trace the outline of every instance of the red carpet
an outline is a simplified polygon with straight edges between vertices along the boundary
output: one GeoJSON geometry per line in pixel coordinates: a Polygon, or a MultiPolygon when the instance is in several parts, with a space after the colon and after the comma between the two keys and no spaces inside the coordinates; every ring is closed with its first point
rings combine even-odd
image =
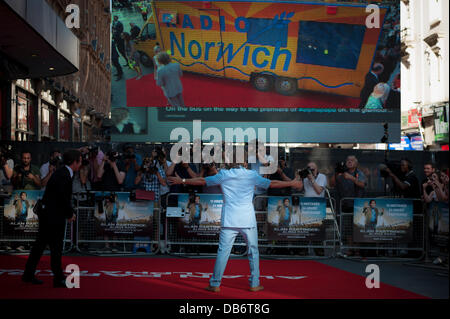
{"type": "MultiPolygon", "coordinates": [[[[359,99],[311,92],[300,92],[294,96],[284,96],[274,92],[261,92],[254,89],[250,83],[227,79],[220,78],[216,78],[188,73],[184,73],[182,80],[184,90],[183,95],[186,106],[197,107],[272,107],[287,108],[291,107],[314,108],[357,108],[359,104],[359,99]]],[[[160,87],[156,85],[153,74],[149,74],[139,80],[129,79],[126,84],[127,90],[127,106],[132,107],[163,107],[167,106],[167,100],[164,96],[160,87]]]]}
{"type": "Polygon", "coordinates": [[[212,293],[204,290],[214,265],[214,259],[143,258],[97,257],[63,257],[64,264],[78,264],[82,273],[79,289],[53,289],[48,257],[43,258],[38,268],[41,272],[36,276],[45,281],[43,286],[35,286],[21,282],[20,278],[27,256],[0,256],[0,299],[36,299],[59,298],[88,299],[101,298],[113,299],[117,298],[128,299],[209,299],[213,298],[228,299],[339,299],[344,298],[369,299],[426,298],[411,292],[381,283],[380,289],[368,289],[365,285],[365,278],[348,272],[313,261],[261,260],[261,284],[265,287],[264,291],[253,293],[247,292],[249,269],[248,260],[230,260],[225,273],[229,277],[223,279],[220,293],[212,293]]]}

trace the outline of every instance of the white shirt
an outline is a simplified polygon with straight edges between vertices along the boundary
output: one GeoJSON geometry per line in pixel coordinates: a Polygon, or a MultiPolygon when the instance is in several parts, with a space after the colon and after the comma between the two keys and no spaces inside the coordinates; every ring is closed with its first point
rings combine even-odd
{"type": "Polygon", "coordinates": [[[313,185],[309,179],[307,178],[303,179],[304,189],[305,193],[304,196],[307,197],[325,197],[325,188],[327,185],[327,180],[326,176],[320,173],[319,173],[317,177],[315,179],[316,183],[320,186],[323,187],[323,191],[319,194],[315,191],[313,185]]]}
{"type": "Polygon", "coordinates": [[[68,166],[66,165],[65,167],[68,169],[70,174],[71,178],[73,178],[73,174],[74,174],[72,169],[68,166]]]}
{"type": "Polygon", "coordinates": [[[223,202],[221,218],[221,223],[222,227],[248,228],[257,227],[256,218],[253,204],[253,200],[255,185],[265,189],[269,188],[271,181],[262,177],[254,171],[241,168],[221,169],[217,175],[205,177],[206,185],[209,186],[220,185],[223,193],[223,202]]]}

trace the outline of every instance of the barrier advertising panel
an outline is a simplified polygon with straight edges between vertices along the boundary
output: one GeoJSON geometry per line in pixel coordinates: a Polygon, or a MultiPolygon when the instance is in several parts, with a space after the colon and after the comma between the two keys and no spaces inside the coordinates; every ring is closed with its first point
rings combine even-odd
{"type": "Polygon", "coordinates": [[[413,201],[405,199],[369,199],[362,198],[354,200],[353,233],[354,242],[378,243],[381,242],[387,242],[406,243],[412,241],[413,231],[413,201]]]}
{"type": "Polygon", "coordinates": [[[3,226],[4,234],[8,236],[14,236],[33,233],[37,234],[39,225],[38,218],[33,212],[33,208],[37,200],[43,196],[44,192],[42,191],[19,190],[13,192],[9,200],[5,201],[4,215],[3,220],[3,226]]]}
{"type": "Polygon", "coordinates": [[[268,231],[267,235],[269,240],[297,240],[301,239],[312,240],[323,240],[325,232],[325,228],[323,222],[326,217],[326,199],[322,198],[300,198],[296,196],[289,197],[279,197],[277,196],[268,198],[268,231]]]}
{"type": "Polygon", "coordinates": [[[178,229],[178,233],[181,238],[209,238],[218,236],[220,230],[221,210],[222,212],[223,198],[221,194],[197,194],[195,195],[183,194],[178,196],[178,205],[186,216],[179,218],[178,229]]]}
{"type": "Polygon", "coordinates": [[[107,192],[97,192],[96,195],[95,217],[97,230],[101,235],[118,235],[131,234],[135,236],[150,236],[152,231],[153,225],[154,204],[153,201],[130,201],[130,193],[126,192],[111,193],[107,192]]]}

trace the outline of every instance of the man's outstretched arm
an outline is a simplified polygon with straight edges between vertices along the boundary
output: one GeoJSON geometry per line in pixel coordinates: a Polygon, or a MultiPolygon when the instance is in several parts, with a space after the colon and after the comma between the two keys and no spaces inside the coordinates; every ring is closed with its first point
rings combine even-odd
{"type": "Polygon", "coordinates": [[[200,177],[195,178],[185,179],[185,181],[183,184],[183,179],[177,176],[169,176],[168,179],[170,185],[176,185],[180,184],[198,186],[204,186],[206,185],[206,181],[204,178],[200,177]]]}
{"type": "Polygon", "coordinates": [[[272,188],[288,188],[286,187],[302,188],[303,186],[303,184],[301,180],[299,180],[293,179],[295,180],[287,181],[272,180],[269,187],[272,188]]]}

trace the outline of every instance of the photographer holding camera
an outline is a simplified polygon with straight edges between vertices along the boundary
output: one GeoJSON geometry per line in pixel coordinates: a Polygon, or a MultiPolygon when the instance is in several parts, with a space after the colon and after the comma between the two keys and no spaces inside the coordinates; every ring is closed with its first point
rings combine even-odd
{"type": "Polygon", "coordinates": [[[163,178],[166,183],[165,185],[161,184],[160,187],[160,192],[161,204],[163,208],[166,208],[166,198],[168,193],[170,192],[170,188],[168,183],[167,178],[166,172],[168,169],[172,164],[171,162],[167,160],[166,152],[164,148],[160,147],[156,147],[152,152],[152,157],[157,160],[156,161],[156,165],[162,178],[163,178]]]}
{"type": "Polygon", "coordinates": [[[14,189],[21,190],[41,190],[41,185],[40,172],[39,168],[31,164],[31,153],[28,151],[22,151],[21,156],[21,163],[17,165],[14,169],[13,178],[12,177],[14,189]]]}
{"type": "Polygon", "coordinates": [[[420,190],[419,181],[415,173],[412,168],[412,164],[410,160],[406,158],[402,158],[400,162],[400,172],[401,176],[397,176],[389,167],[386,167],[382,170],[387,173],[389,177],[391,177],[394,183],[394,189],[395,195],[405,198],[420,198],[421,196],[420,190]]]}
{"type": "Polygon", "coordinates": [[[62,159],[61,152],[57,149],[55,149],[51,151],[49,161],[43,164],[40,169],[41,185],[43,190],[44,190],[49,180],[52,175],[56,170],[58,168],[63,165],[62,164],[62,159]]]}
{"type": "MultiPolygon", "coordinates": [[[[358,161],[356,157],[350,154],[347,158],[345,163],[343,162],[337,164],[335,171],[335,180],[338,198],[350,197],[357,198],[363,197],[365,188],[367,183],[366,177],[363,172],[358,169],[358,161]]],[[[347,210],[353,211],[353,205],[346,205],[349,203],[343,203],[342,207],[347,213],[347,210]]]]}
{"type": "MultiPolygon", "coordinates": [[[[278,166],[277,171],[273,174],[269,175],[267,178],[271,180],[275,180],[290,181],[294,178],[292,170],[289,168],[287,166],[285,158],[281,157],[280,157],[278,161],[278,166]]],[[[292,190],[289,188],[282,188],[278,189],[270,188],[266,191],[269,196],[287,196],[291,194],[292,190]]]]}
{"type": "Polygon", "coordinates": [[[157,161],[150,158],[144,158],[142,166],[137,175],[135,179],[135,185],[141,185],[140,188],[145,190],[154,192],[155,196],[155,201],[159,201],[160,197],[160,185],[167,186],[167,182],[161,173],[161,171],[157,166],[157,161]]]}
{"type": "Polygon", "coordinates": [[[305,169],[299,171],[299,175],[303,183],[303,187],[299,190],[304,190],[304,197],[325,197],[325,189],[327,185],[327,179],[325,175],[318,172],[318,169],[316,163],[310,162],[305,169]]]}
{"type": "Polygon", "coordinates": [[[122,185],[125,179],[125,174],[126,176],[124,165],[119,159],[121,155],[115,151],[109,151],[105,156],[101,164],[98,169],[97,176],[101,181],[100,190],[109,191],[121,191],[122,185]]]}
{"type": "Polygon", "coordinates": [[[102,186],[101,178],[98,177],[98,174],[99,168],[102,163],[104,159],[105,155],[99,147],[95,145],[91,145],[87,147],[89,164],[89,177],[91,184],[93,190],[101,190],[102,186]]]}
{"type": "Polygon", "coordinates": [[[135,153],[134,147],[130,144],[126,144],[123,149],[124,152],[123,157],[124,167],[126,174],[125,179],[123,185],[125,191],[131,191],[136,188],[135,180],[142,164],[142,158],[139,154],[135,153]]]}
{"type": "Polygon", "coordinates": [[[0,188],[4,188],[9,187],[11,188],[11,179],[13,175],[14,169],[14,162],[11,155],[10,154],[9,150],[1,146],[0,151],[0,163],[1,167],[0,172],[0,188]]]}

